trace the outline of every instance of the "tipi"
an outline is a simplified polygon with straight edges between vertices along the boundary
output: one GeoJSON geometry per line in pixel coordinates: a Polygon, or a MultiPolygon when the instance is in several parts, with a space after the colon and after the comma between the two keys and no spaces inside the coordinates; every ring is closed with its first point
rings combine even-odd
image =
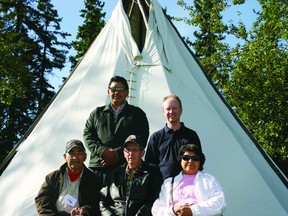
{"type": "Polygon", "coordinates": [[[110,20],[91,46],[84,57],[59,92],[34,128],[20,146],[17,153],[0,178],[0,212],[6,216],[28,216],[37,215],[34,203],[34,199],[46,174],[60,166],[63,162],[64,144],[72,138],[82,139],[84,124],[90,112],[97,106],[108,103],[107,86],[110,78],[114,75],[124,76],[130,82],[130,93],[129,102],[140,107],[146,112],[150,125],[150,134],[164,126],[164,120],[162,116],[161,103],[163,97],[172,93],[178,95],[183,102],[184,111],[182,118],[186,125],[197,131],[207,158],[204,171],[209,172],[217,177],[223,186],[226,195],[227,207],[224,216],[259,216],[288,216],[288,201],[287,178],[275,174],[275,166],[265,152],[259,146],[248,132],[229,106],[213,86],[171,23],[166,17],[157,0],[143,0],[125,1],[119,0],[110,20]],[[140,5],[139,19],[143,21],[143,28],[137,28],[131,18],[131,23],[127,15],[135,13],[131,9],[133,5],[140,5]],[[145,32],[139,34],[139,29],[145,32]]]}

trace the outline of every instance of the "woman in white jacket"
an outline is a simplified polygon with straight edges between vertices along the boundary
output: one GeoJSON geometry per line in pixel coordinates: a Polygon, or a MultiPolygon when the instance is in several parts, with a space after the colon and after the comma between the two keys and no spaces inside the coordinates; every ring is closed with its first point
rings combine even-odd
{"type": "Polygon", "coordinates": [[[159,198],[153,203],[152,212],[153,216],[175,216],[173,215],[182,216],[203,216],[222,215],[226,206],[224,193],[220,184],[215,177],[207,173],[202,172],[205,160],[205,156],[201,151],[198,146],[191,144],[184,145],[180,148],[178,158],[181,164],[182,170],[177,176],[168,178],[163,182],[159,196],[159,198]]]}

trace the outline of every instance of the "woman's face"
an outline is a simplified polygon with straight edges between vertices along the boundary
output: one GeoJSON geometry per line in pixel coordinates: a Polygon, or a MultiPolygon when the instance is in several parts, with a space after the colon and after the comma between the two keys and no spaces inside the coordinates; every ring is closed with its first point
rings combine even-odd
{"type": "Polygon", "coordinates": [[[181,164],[183,174],[189,175],[196,174],[198,171],[200,167],[200,156],[197,155],[193,152],[189,152],[187,151],[182,155],[181,164]]]}

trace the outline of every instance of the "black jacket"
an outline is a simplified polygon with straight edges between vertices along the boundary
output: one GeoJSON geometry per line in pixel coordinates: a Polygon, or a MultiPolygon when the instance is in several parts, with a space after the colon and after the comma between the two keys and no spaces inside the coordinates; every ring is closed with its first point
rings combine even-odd
{"type": "Polygon", "coordinates": [[[126,181],[127,177],[126,170],[127,163],[118,168],[110,174],[110,182],[108,186],[102,188],[101,193],[100,209],[103,216],[151,216],[151,209],[154,202],[158,197],[160,190],[162,182],[161,174],[158,167],[153,165],[149,165],[144,162],[143,161],[141,166],[135,173],[133,182],[131,186],[129,198],[126,193],[126,181]]]}
{"type": "MultiPolygon", "coordinates": [[[[67,162],[60,167],[60,169],[52,172],[46,176],[45,181],[42,185],[35,199],[35,202],[39,215],[52,216],[57,216],[58,212],[56,207],[56,203],[62,188],[64,181],[64,175],[66,171],[67,162]]],[[[101,184],[99,178],[90,170],[84,165],[84,170],[81,179],[79,187],[79,196],[78,198],[80,207],[87,205],[89,206],[87,209],[89,216],[100,216],[99,207],[100,195],[99,193],[101,188],[101,184]]]]}
{"type": "Polygon", "coordinates": [[[116,120],[115,120],[113,112],[111,109],[111,105],[101,106],[103,107],[98,107],[90,113],[90,115],[86,122],[84,130],[84,143],[91,153],[89,163],[89,167],[94,168],[101,168],[107,170],[111,170],[125,163],[125,160],[123,154],[123,145],[127,137],[132,134],[140,136],[145,144],[144,149],[148,140],[149,132],[149,126],[147,118],[145,112],[138,107],[126,103],[125,107],[116,120]],[[103,151],[108,147],[112,148],[117,151],[120,158],[120,160],[117,164],[112,167],[104,167],[101,163],[103,151]]]}

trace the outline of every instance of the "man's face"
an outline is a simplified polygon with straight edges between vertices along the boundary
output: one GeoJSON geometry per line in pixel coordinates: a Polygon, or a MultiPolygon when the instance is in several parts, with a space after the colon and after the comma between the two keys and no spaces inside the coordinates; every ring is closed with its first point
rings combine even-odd
{"type": "Polygon", "coordinates": [[[144,150],[139,148],[140,147],[136,144],[131,142],[126,145],[124,149],[124,156],[128,164],[128,167],[133,169],[138,167],[141,164],[141,160],[144,154],[144,150]]]}
{"type": "Polygon", "coordinates": [[[164,115],[167,120],[167,122],[172,123],[170,124],[180,122],[180,117],[182,113],[182,108],[181,110],[179,102],[176,99],[172,98],[168,98],[167,100],[163,102],[163,111],[164,115]]]}
{"type": "Polygon", "coordinates": [[[127,96],[128,96],[129,92],[127,88],[126,90],[125,87],[123,83],[119,82],[112,82],[109,87],[108,92],[108,93],[110,100],[111,104],[116,106],[120,106],[124,104],[127,96]]]}
{"type": "Polygon", "coordinates": [[[77,173],[81,172],[83,167],[83,163],[85,162],[87,155],[84,149],[79,147],[75,147],[68,152],[69,153],[64,154],[64,157],[68,165],[68,169],[73,173],[77,173]]]}

